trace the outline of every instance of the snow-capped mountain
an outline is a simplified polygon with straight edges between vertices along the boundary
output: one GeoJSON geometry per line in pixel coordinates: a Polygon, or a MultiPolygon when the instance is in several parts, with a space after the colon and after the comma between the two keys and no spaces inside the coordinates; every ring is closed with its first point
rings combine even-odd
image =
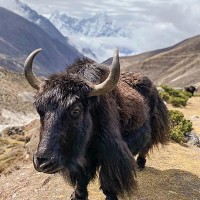
{"type": "Polygon", "coordinates": [[[4,7],[8,9],[25,18],[31,22],[35,24],[45,31],[51,38],[57,40],[65,45],[70,45],[77,50],[82,54],[98,61],[102,61],[112,56],[113,51],[116,47],[120,49],[121,56],[133,54],[133,44],[131,44],[130,39],[132,35],[131,31],[126,28],[118,26],[117,22],[109,16],[104,13],[97,14],[89,18],[81,19],[76,19],[78,18],[68,16],[66,13],[60,12],[56,12],[51,15],[49,19],[39,14],[31,8],[21,0],[8,0],[1,2],[0,0],[0,6],[4,7]]]}
{"type": "Polygon", "coordinates": [[[83,51],[83,48],[90,48],[97,56],[101,61],[107,59],[111,55],[113,51],[116,47],[120,49],[121,55],[128,55],[133,54],[134,50],[133,51],[132,46],[130,43],[130,39],[132,35],[131,31],[122,27],[118,26],[117,22],[109,16],[104,13],[100,13],[93,16],[89,18],[79,19],[69,16],[65,13],[61,12],[55,12],[48,18],[57,28],[64,35],[70,38],[76,46],[83,51]]]}
{"type": "MultiPolygon", "coordinates": [[[[25,3],[21,0],[10,0],[8,1],[0,2],[0,6],[1,6],[10,10],[23,17],[33,23],[37,25],[42,29],[52,38],[57,40],[65,45],[69,45],[73,47],[71,48],[76,48],[79,52],[81,54],[85,56],[92,57],[90,58],[96,59],[96,55],[95,54],[89,47],[85,47],[81,48],[74,43],[73,42],[70,37],[69,39],[66,34],[64,35],[60,32],[50,20],[43,16],[39,14],[34,10],[32,9],[25,3]]],[[[70,21],[70,24],[73,24],[73,21],[70,21]]]]}
{"type": "Polygon", "coordinates": [[[72,35],[82,35],[92,37],[121,37],[129,37],[127,33],[123,31],[119,26],[118,28],[116,21],[112,20],[113,19],[104,13],[100,13],[95,15],[90,18],[83,19],[79,19],[72,17],[69,16],[64,13],[60,12],[55,12],[50,16],[49,20],[65,35],[71,34],[72,35]]]}

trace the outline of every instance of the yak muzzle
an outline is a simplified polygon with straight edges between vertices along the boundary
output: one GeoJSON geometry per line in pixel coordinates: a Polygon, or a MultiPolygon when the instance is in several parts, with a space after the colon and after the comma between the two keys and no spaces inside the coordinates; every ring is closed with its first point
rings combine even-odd
{"type": "Polygon", "coordinates": [[[39,172],[41,172],[51,174],[58,172],[62,167],[61,166],[59,159],[55,157],[43,157],[35,155],[33,157],[33,162],[35,169],[39,172]]]}

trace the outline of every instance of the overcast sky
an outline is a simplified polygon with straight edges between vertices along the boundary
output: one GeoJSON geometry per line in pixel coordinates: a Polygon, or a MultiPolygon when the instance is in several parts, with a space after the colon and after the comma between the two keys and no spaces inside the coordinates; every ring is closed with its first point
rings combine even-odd
{"type": "Polygon", "coordinates": [[[48,15],[57,10],[63,11],[72,16],[83,18],[84,17],[89,17],[95,14],[100,12],[104,12],[113,17],[114,19],[118,20],[119,24],[127,24],[127,26],[132,26],[135,31],[135,39],[141,40],[141,45],[148,40],[148,39],[153,41],[147,44],[147,49],[162,47],[173,44],[180,41],[185,38],[200,34],[200,0],[122,0],[118,1],[114,0],[83,0],[85,1],[77,0],[31,0],[23,0],[40,14],[48,15]],[[142,39],[144,36],[144,40],[142,39]]]}
{"type": "MultiPolygon", "coordinates": [[[[183,40],[189,37],[200,34],[200,0],[122,0],[118,1],[114,0],[64,0],[22,0],[26,3],[40,14],[47,16],[56,11],[63,11],[68,15],[80,18],[84,18],[89,17],[97,13],[103,12],[109,15],[114,19],[118,21],[119,25],[123,24],[125,29],[127,27],[132,29],[133,35],[132,39],[129,45],[133,45],[136,52],[140,52],[167,47],[183,40]]],[[[0,2],[8,2],[12,0],[0,0],[0,2]]]]}

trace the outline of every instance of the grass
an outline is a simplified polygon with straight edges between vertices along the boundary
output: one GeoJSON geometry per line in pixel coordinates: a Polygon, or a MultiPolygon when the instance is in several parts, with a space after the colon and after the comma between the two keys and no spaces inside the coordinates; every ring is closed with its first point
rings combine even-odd
{"type": "Polygon", "coordinates": [[[24,142],[17,141],[9,138],[1,138],[0,136],[0,173],[4,171],[6,168],[10,166],[10,164],[22,158],[23,154],[23,146],[24,142]]]}
{"type": "Polygon", "coordinates": [[[175,107],[184,107],[186,106],[188,101],[191,96],[191,94],[183,90],[178,90],[170,87],[166,85],[162,85],[161,87],[162,87],[164,91],[161,91],[160,94],[161,98],[168,103],[172,104],[175,107]]]}

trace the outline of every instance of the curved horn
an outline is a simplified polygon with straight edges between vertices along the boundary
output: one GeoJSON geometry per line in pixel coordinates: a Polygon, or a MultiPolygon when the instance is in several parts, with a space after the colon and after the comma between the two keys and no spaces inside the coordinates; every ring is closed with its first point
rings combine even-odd
{"type": "Polygon", "coordinates": [[[116,86],[119,80],[120,74],[120,68],[119,55],[119,51],[120,50],[116,49],[113,56],[113,59],[110,72],[109,75],[105,81],[97,85],[93,85],[93,90],[90,94],[90,96],[96,96],[112,91],[116,86]]]}
{"type": "Polygon", "coordinates": [[[32,70],[32,65],[34,57],[43,49],[37,49],[33,51],[27,58],[24,65],[24,71],[25,77],[28,82],[33,88],[38,89],[41,82],[35,75],[32,70]]]}

